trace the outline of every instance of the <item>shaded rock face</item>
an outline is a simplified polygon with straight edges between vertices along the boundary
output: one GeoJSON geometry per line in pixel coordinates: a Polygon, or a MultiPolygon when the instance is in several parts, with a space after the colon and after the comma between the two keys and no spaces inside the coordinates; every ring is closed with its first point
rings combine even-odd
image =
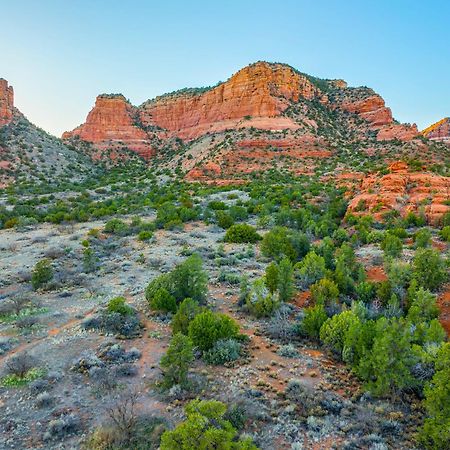
{"type": "Polygon", "coordinates": [[[409,173],[407,164],[403,162],[395,162],[390,167],[390,173],[381,177],[373,173],[361,180],[360,193],[350,200],[348,211],[357,214],[365,214],[369,212],[377,219],[381,219],[384,214],[392,210],[396,210],[404,217],[408,212],[423,213],[430,223],[439,224],[441,218],[450,208],[446,203],[450,198],[450,178],[430,173],[409,173]]]}
{"type": "Polygon", "coordinates": [[[7,80],[0,78],[0,126],[6,125],[10,123],[13,117],[14,109],[14,94],[12,86],[9,86],[7,80]]]}
{"type": "Polygon", "coordinates": [[[450,116],[439,121],[422,131],[421,134],[428,138],[432,140],[439,141],[450,144],[450,116]]]}
{"type": "Polygon", "coordinates": [[[286,64],[259,62],[241,69],[227,81],[212,88],[200,89],[188,89],[165,95],[146,102],[139,107],[132,107],[123,96],[100,96],[85,123],[71,132],[64,133],[63,138],[77,137],[94,143],[97,148],[105,148],[125,146],[149,158],[162,147],[161,143],[178,138],[188,143],[207,135],[216,134],[230,130],[235,131],[242,130],[283,131],[300,134],[319,134],[317,123],[304,111],[312,108],[318,111],[338,111],[343,120],[355,121],[352,117],[359,117],[362,138],[370,131],[378,131],[378,140],[411,140],[417,133],[417,127],[397,124],[393,120],[391,111],[380,96],[368,88],[349,88],[344,80],[321,80],[301,73],[286,64]]]}
{"type": "Polygon", "coordinates": [[[78,137],[83,140],[94,143],[96,148],[101,150],[105,149],[128,148],[146,159],[150,158],[153,154],[149,136],[143,129],[138,126],[139,116],[136,108],[131,105],[122,95],[101,95],[97,97],[94,108],[90,111],[87,117],[86,122],[70,132],[65,132],[61,138],[67,139],[78,137]]]}

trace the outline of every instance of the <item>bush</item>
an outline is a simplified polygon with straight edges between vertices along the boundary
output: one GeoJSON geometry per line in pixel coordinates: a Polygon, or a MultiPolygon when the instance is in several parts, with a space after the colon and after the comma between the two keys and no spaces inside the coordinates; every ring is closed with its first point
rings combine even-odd
{"type": "Polygon", "coordinates": [[[100,330],[104,332],[114,334],[126,338],[133,338],[140,334],[141,328],[141,323],[136,313],[135,315],[134,309],[132,314],[125,315],[115,312],[109,312],[107,310],[82,322],[82,327],[87,330],[91,329],[100,330]]]}
{"type": "Polygon", "coordinates": [[[300,279],[303,285],[308,286],[316,282],[322,278],[326,275],[326,269],[325,262],[324,258],[318,255],[314,251],[310,251],[301,262],[297,263],[296,268],[300,279]]]}
{"type": "Polygon", "coordinates": [[[82,263],[84,272],[89,273],[95,271],[97,268],[98,259],[95,255],[93,250],[89,247],[85,247],[83,250],[83,261],[82,263]]]}
{"type": "Polygon", "coordinates": [[[220,365],[237,360],[240,356],[241,352],[241,344],[234,339],[224,339],[218,341],[214,344],[213,348],[207,351],[203,355],[203,357],[208,364],[220,365]]]}
{"type": "Polygon", "coordinates": [[[208,277],[202,266],[202,258],[197,254],[193,254],[187,258],[184,262],[176,266],[175,268],[171,273],[172,286],[169,292],[174,296],[177,303],[187,298],[191,298],[201,303],[205,300],[207,292],[207,287],[208,277]]]}
{"type": "Polygon", "coordinates": [[[439,316],[439,308],[436,303],[436,296],[427,290],[420,288],[411,296],[410,300],[411,304],[407,315],[407,319],[413,324],[417,326],[422,322],[429,322],[439,316]]]}
{"type": "Polygon", "coordinates": [[[160,440],[162,434],[167,428],[165,419],[153,416],[137,416],[134,411],[120,405],[113,407],[115,410],[114,414],[111,409],[107,412],[110,418],[109,423],[96,427],[83,443],[83,449],[88,450],[108,450],[112,449],[117,450],[155,450],[159,448],[160,440]]]}
{"type": "Polygon", "coordinates": [[[12,386],[21,386],[35,380],[43,375],[43,370],[36,367],[37,363],[36,359],[26,352],[22,352],[11,357],[6,362],[6,376],[0,380],[0,385],[5,387],[12,386]]]}
{"type": "Polygon", "coordinates": [[[188,334],[194,345],[198,347],[203,352],[211,349],[217,341],[224,339],[234,338],[238,336],[239,328],[236,322],[227,315],[219,313],[214,313],[208,310],[207,310],[195,316],[189,325],[188,334]]]}
{"type": "Polygon", "coordinates": [[[164,288],[175,300],[177,304],[186,298],[192,298],[200,303],[205,300],[207,291],[207,284],[208,278],[206,273],[202,267],[202,261],[199,255],[195,254],[189,257],[182,263],[176,266],[172,272],[161,275],[150,282],[146,289],[145,294],[146,299],[152,304],[153,299],[159,289],[164,288]]]}
{"type": "Polygon", "coordinates": [[[304,233],[291,230],[285,227],[275,227],[264,235],[261,245],[261,251],[264,256],[276,259],[280,259],[286,256],[293,262],[297,261],[309,252],[310,244],[309,240],[304,233]]]}
{"type": "Polygon", "coordinates": [[[124,315],[129,315],[134,313],[134,312],[133,308],[125,303],[126,299],[123,297],[118,297],[111,299],[108,304],[107,307],[108,312],[112,313],[116,313],[126,316],[124,315]]]}
{"type": "Polygon", "coordinates": [[[348,245],[345,242],[340,248],[336,250],[336,267],[334,275],[334,280],[338,286],[340,293],[350,295],[354,292],[355,282],[360,282],[365,280],[365,271],[361,264],[357,262],[353,248],[348,245]]]}
{"type": "Polygon", "coordinates": [[[424,404],[426,409],[427,415],[422,429],[420,433],[420,440],[426,449],[437,450],[444,449],[450,441],[450,343],[443,343],[436,356],[435,373],[431,381],[424,388],[425,398],[424,404]]]}
{"type": "Polygon", "coordinates": [[[429,246],[430,245],[432,236],[430,231],[426,228],[423,228],[415,233],[413,239],[414,239],[415,247],[418,248],[424,248],[429,246]]]}
{"type": "Polygon", "coordinates": [[[230,215],[234,221],[242,221],[248,219],[248,214],[247,209],[241,206],[231,206],[229,210],[230,215]]]}
{"type": "Polygon", "coordinates": [[[150,306],[153,310],[157,311],[170,312],[175,313],[177,309],[176,299],[164,288],[159,288],[152,297],[150,301],[150,306]]]}
{"type": "Polygon", "coordinates": [[[416,359],[412,351],[411,344],[412,338],[410,330],[410,324],[403,319],[394,318],[390,319],[383,317],[378,319],[375,325],[373,344],[371,351],[367,353],[365,357],[361,359],[358,372],[367,381],[366,386],[372,393],[377,396],[396,395],[403,390],[415,387],[417,382],[412,375],[412,369],[416,361],[416,359]]]}
{"type": "Polygon", "coordinates": [[[270,292],[271,293],[273,293],[277,290],[278,286],[278,274],[279,276],[278,265],[274,262],[273,262],[267,266],[265,272],[265,283],[270,292]]]}
{"type": "Polygon", "coordinates": [[[225,242],[236,243],[255,243],[263,238],[257,233],[255,228],[250,225],[244,223],[242,224],[235,224],[231,226],[228,229],[225,235],[224,240],[225,242]]]}
{"type": "Polygon", "coordinates": [[[299,354],[295,346],[291,344],[287,344],[282,346],[278,349],[277,354],[283,357],[292,358],[298,357],[300,355],[299,354]]]}
{"type": "Polygon", "coordinates": [[[441,231],[439,233],[439,237],[440,235],[441,239],[447,242],[450,242],[450,225],[446,225],[448,226],[443,227],[441,231]]]}
{"type": "Polygon", "coordinates": [[[115,234],[119,235],[124,236],[129,233],[129,228],[127,224],[121,220],[116,218],[110,220],[105,224],[104,231],[107,233],[115,234]]]}
{"type": "Polygon", "coordinates": [[[171,324],[173,334],[180,332],[187,335],[190,322],[195,318],[195,316],[201,312],[201,308],[198,303],[198,302],[190,298],[185,298],[180,304],[176,313],[173,317],[171,324]]]}
{"type": "Polygon", "coordinates": [[[417,281],[418,285],[430,290],[436,290],[447,280],[448,276],[444,261],[436,250],[432,249],[418,249],[415,254],[413,261],[413,278],[417,281]]]}
{"type": "Polygon", "coordinates": [[[294,270],[292,264],[288,258],[284,258],[278,265],[278,280],[277,289],[278,287],[279,300],[282,302],[286,302],[290,300],[293,296],[295,291],[294,286],[294,275],[293,277],[294,270]]]}
{"type": "Polygon", "coordinates": [[[37,289],[41,287],[45,284],[52,280],[54,275],[53,269],[51,263],[48,259],[43,259],[38,261],[34,267],[32,271],[31,282],[33,289],[37,289]]]}
{"type": "Polygon", "coordinates": [[[215,218],[216,216],[216,222],[218,226],[224,229],[228,229],[229,228],[234,224],[234,220],[233,219],[230,215],[223,211],[216,211],[215,218]]]}
{"type": "Polygon", "coordinates": [[[258,450],[256,446],[252,443],[250,439],[238,439],[236,430],[229,421],[225,420],[224,416],[227,410],[226,405],[218,401],[213,400],[207,401],[201,401],[197,399],[190,402],[185,408],[186,420],[178,425],[173,431],[167,431],[162,435],[160,449],[165,450],[194,449],[210,449],[249,450],[258,450]]]}
{"type": "Polygon", "coordinates": [[[330,348],[340,356],[341,358],[346,338],[346,334],[349,328],[359,321],[358,317],[353,312],[349,310],[333,316],[325,321],[320,330],[320,338],[326,346],[330,348]]]}
{"type": "Polygon", "coordinates": [[[278,295],[270,292],[267,288],[263,279],[258,279],[253,283],[252,288],[248,294],[245,301],[247,307],[251,314],[252,314],[259,318],[264,317],[271,316],[275,309],[277,309],[279,305],[279,300],[278,295]]]}
{"type": "Polygon", "coordinates": [[[160,365],[163,370],[164,381],[163,384],[167,389],[175,385],[186,385],[188,370],[190,365],[194,359],[193,349],[193,345],[189,337],[186,336],[181,333],[177,333],[172,337],[166,354],[161,359],[160,365]]]}
{"type": "Polygon", "coordinates": [[[315,304],[320,304],[326,307],[333,306],[337,304],[339,295],[339,290],[335,282],[326,278],[323,278],[312,285],[310,289],[311,297],[315,304]]]}
{"type": "Polygon", "coordinates": [[[224,202],[220,201],[213,200],[208,203],[208,208],[209,208],[216,211],[226,210],[227,209],[227,205],[224,202]]]}
{"type": "Polygon", "coordinates": [[[153,234],[151,231],[143,230],[139,232],[137,237],[139,241],[146,241],[150,240],[153,236],[153,234]]]}
{"type": "Polygon", "coordinates": [[[77,432],[81,427],[81,422],[80,417],[72,413],[62,414],[58,419],[54,419],[50,421],[46,432],[43,438],[47,440],[55,438],[61,438],[70,434],[77,432]]]}
{"type": "Polygon", "coordinates": [[[387,233],[384,238],[381,244],[381,248],[384,252],[386,256],[394,258],[399,258],[403,250],[403,245],[402,240],[398,237],[390,233],[387,233]]]}
{"type": "Polygon", "coordinates": [[[318,339],[320,334],[320,330],[323,324],[328,318],[323,305],[319,304],[305,309],[305,314],[300,324],[299,330],[301,334],[310,337],[314,339],[318,339]]]}
{"type": "Polygon", "coordinates": [[[275,312],[273,316],[269,322],[266,328],[266,332],[271,338],[278,339],[284,342],[288,342],[291,341],[295,333],[295,326],[290,322],[289,318],[291,309],[289,304],[282,304],[275,312]]]}

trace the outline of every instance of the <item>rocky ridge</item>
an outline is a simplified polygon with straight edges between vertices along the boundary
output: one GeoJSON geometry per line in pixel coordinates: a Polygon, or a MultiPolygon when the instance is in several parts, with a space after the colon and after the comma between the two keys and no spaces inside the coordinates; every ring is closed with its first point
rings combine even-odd
{"type": "Polygon", "coordinates": [[[446,117],[435,123],[430,126],[420,133],[429,139],[435,141],[440,141],[445,143],[450,144],[450,117],[446,117]]]}
{"type": "MultiPolygon", "coordinates": [[[[397,139],[405,141],[413,139],[418,133],[416,125],[395,124],[391,111],[380,96],[369,88],[349,88],[343,80],[323,80],[304,74],[285,64],[258,62],[242,69],[225,82],[211,88],[197,89],[187,89],[148,100],[138,107],[132,107],[123,96],[99,96],[85,123],[73,130],[63,134],[63,139],[78,138],[91,142],[98,148],[121,144],[140,153],[142,145],[151,149],[155,139],[165,140],[176,137],[188,143],[210,134],[219,134],[230,130],[234,131],[255,129],[265,132],[285,132],[320,137],[321,133],[317,120],[310,118],[309,110],[315,109],[334,116],[336,121],[345,122],[352,129],[359,130],[360,140],[374,134],[379,141],[397,139]]],[[[154,154],[150,151],[145,156],[149,158],[154,154]]],[[[158,146],[154,145],[155,153],[158,146]]]]}
{"type": "Polygon", "coordinates": [[[63,180],[70,180],[75,181],[83,179],[90,174],[95,173],[96,169],[91,159],[81,149],[65,144],[59,139],[49,134],[32,124],[14,105],[13,89],[6,80],[0,78],[0,189],[18,181],[44,182],[51,184],[63,180]]]}

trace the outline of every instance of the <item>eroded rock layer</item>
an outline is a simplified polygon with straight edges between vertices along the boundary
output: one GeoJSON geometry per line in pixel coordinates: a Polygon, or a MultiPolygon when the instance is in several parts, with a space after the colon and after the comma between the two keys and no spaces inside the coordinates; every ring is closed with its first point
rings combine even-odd
{"type": "Polygon", "coordinates": [[[438,224],[443,215],[450,210],[448,203],[450,199],[450,178],[427,172],[420,173],[410,172],[406,163],[402,162],[396,162],[391,165],[389,174],[382,176],[375,174],[369,175],[362,180],[359,193],[349,202],[349,211],[358,214],[370,213],[376,218],[381,219],[384,214],[394,210],[399,212],[401,216],[405,216],[409,211],[418,214],[424,214],[430,223],[438,224]]]}

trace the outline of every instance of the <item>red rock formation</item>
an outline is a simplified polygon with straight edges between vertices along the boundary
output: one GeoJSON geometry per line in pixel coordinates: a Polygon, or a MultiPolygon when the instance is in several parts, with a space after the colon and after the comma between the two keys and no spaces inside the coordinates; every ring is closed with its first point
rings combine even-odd
{"type": "Polygon", "coordinates": [[[0,127],[9,124],[12,119],[13,115],[14,107],[14,95],[12,86],[8,86],[8,82],[4,79],[0,78],[0,127]]]}
{"type": "Polygon", "coordinates": [[[439,121],[422,131],[421,134],[430,139],[447,143],[450,143],[450,116],[439,121]]]}
{"type": "Polygon", "coordinates": [[[145,103],[142,107],[141,119],[144,124],[155,124],[174,133],[179,137],[189,140],[194,139],[208,132],[217,132],[232,128],[240,128],[251,127],[270,130],[295,129],[299,126],[291,119],[279,116],[289,105],[291,101],[298,101],[300,97],[311,99],[320,94],[319,89],[312,84],[305,76],[301,75],[286,65],[261,62],[246,67],[235,74],[226,82],[201,94],[164,96],[145,103]]]}
{"type": "Polygon", "coordinates": [[[407,124],[393,124],[395,123],[385,126],[380,129],[377,135],[377,141],[384,141],[396,139],[403,141],[409,141],[414,138],[419,134],[416,124],[409,125],[407,124]]]}
{"type": "Polygon", "coordinates": [[[450,207],[446,204],[450,198],[450,178],[428,173],[411,173],[407,171],[407,165],[401,161],[391,165],[391,173],[380,177],[375,174],[370,175],[363,179],[360,188],[360,193],[349,202],[349,211],[356,213],[370,213],[378,219],[382,218],[383,214],[392,210],[396,210],[403,216],[410,212],[418,213],[423,212],[430,223],[438,224],[443,214],[450,211],[450,207]]]}
{"type": "Polygon", "coordinates": [[[361,117],[369,122],[373,128],[378,128],[384,125],[390,125],[393,121],[392,114],[390,108],[386,107],[383,99],[378,95],[373,95],[361,100],[343,102],[340,106],[340,108],[350,112],[358,114],[361,117]]]}
{"type": "Polygon", "coordinates": [[[150,158],[154,153],[151,147],[148,134],[142,129],[135,125],[138,115],[136,109],[121,95],[98,95],[94,108],[89,113],[87,117],[86,122],[70,132],[65,132],[61,138],[67,139],[78,137],[83,140],[94,143],[96,148],[101,150],[122,148],[126,147],[134,151],[144,158],[150,158]]]}
{"type": "Polygon", "coordinates": [[[320,80],[304,75],[287,65],[258,62],[239,71],[227,81],[209,89],[188,89],[149,100],[137,108],[129,104],[123,96],[99,96],[93,110],[89,113],[86,123],[69,133],[64,134],[62,138],[77,137],[94,143],[97,148],[128,147],[147,157],[152,155],[151,142],[158,146],[169,138],[180,138],[185,141],[193,141],[207,134],[248,129],[271,131],[295,132],[317,142],[323,148],[323,134],[318,124],[327,113],[317,102],[329,109],[347,111],[358,115],[366,121],[358,131],[359,123],[341,112],[337,114],[343,121],[342,115],[350,122],[343,125],[356,128],[362,140],[374,135],[368,131],[378,130],[378,140],[400,139],[410,141],[417,133],[416,127],[394,123],[390,109],[386,107],[383,99],[368,88],[348,88],[344,80],[320,80]],[[150,129],[155,131],[149,135],[150,129]]]}
{"type": "Polygon", "coordinates": [[[221,174],[221,169],[219,165],[211,161],[210,161],[199,167],[196,167],[189,171],[185,178],[189,181],[202,181],[209,180],[218,176],[221,174]]]}

